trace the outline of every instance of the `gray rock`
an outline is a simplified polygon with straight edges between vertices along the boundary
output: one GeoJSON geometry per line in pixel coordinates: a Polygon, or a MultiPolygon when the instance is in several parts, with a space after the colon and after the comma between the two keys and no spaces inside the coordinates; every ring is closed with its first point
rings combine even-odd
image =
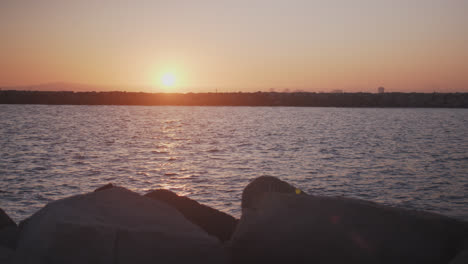
{"type": "Polygon", "coordinates": [[[19,235],[19,230],[17,226],[8,226],[1,229],[0,230],[0,246],[8,247],[12,249],[16,249],[17,242],[19,235]]]}
{"type": "Polygon", "coordinates": [[[10,249],[12,248],[4,247],[0,246],[0,263],[4,264],[8,264],[11,263],[12,257],[14,253],[14,250],[10,249]]]}
{"type": "Polygon", "coordinates": [[[7,248],[15,249],[19,233],[18,227],[14,221],[0,208],[0,246],[9,247],[7,248]]]}
{"type": "MultiPolygon", "coordinates": [[[[274,188],[267,188],[256,197],[255,191],[248,194],[249,201],[255,201],[244,208],[241,219],[230,243],[233,263],[401,263],[447,263],[458,254],[462,243],[468,236],[467,224],[444,216],[424,212],[405,210],[349,198],[323,197],[307,195],[298,195],[289,191],[276,193],[274,188]]],[[[267,180],[268,184],[274,184],[278,181],[267,180]]],[[[257,190],[263,189],[256,186],[257,190]]]]}
{"type": "Polygon", "coordinates": [[[462,245],[456,256],[448,263],[450,264],[467,264],[468,262],[468,240],[466,240],[462,245]]]}
{"type": "Polygon", "coordinates": [[[12,226],[16,226],[16,224],[0,207],[0,229],[4,228],[5,227],[12,226]]]}
{"type": "Polygon", "coordinates": [[[202,229],[186,220],[180,212],[164,203],[147,198],[120,187],[115,187],[95,192],[79,195],[52,202],[37,212],[25,222],[20,237],[14,260],[20,263],[171,263],[222,263],[226,261],[226,257],[222,248],[217,239],[208,235],[202,229]]]}
{"type": "Polygon", "coordinates": [[[262,176],[255,179],[246,186],[243,191],[241,205],[242,209],[247,208],[254,209],[255,207],[265,194],[273,192],[278,193],[304,194],[304,192],[286,182],[282,181],[275,177],[269,176],[262,176]]]}

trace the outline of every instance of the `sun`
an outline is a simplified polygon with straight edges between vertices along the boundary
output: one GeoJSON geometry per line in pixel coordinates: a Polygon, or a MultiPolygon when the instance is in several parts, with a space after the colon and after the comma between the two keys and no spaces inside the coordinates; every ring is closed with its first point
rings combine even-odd
{"type": "Polygon", "coordinates": [[[167,88],[170,88],[175,86],[177,79],[174,73],[165,73],[161,76],[161,80],[160,80],[162,85],[167,88]]]}

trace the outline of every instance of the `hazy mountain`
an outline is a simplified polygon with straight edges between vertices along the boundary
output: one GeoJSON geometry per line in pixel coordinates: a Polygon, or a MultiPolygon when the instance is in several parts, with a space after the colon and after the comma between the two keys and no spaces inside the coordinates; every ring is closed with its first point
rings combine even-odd
{"type": "Polygon", "coordinates": [[[136,92],[141,91],[148,92],[152,90],[152,87],[148,86],[133,86],[111,85],[93,85],[77,83],[54,82],[52,83],[38,84],[32,85],[10,86],[1,86],[0,88],[3,90],[22,90],[45,91],[72,91],[76,92],[97,91],[129,91],[136,92]]]}

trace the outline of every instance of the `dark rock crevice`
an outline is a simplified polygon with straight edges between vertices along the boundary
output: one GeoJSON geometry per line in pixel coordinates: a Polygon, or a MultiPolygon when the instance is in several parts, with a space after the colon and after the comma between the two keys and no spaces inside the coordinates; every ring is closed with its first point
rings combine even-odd
{"type": "Polygon", "coordinates": [[[179,196],[175,193],[164,189],[158,189],[145,194],[146,197],[164,202],[177,209],[191,222],[199,226],[209,234],[217,237],[220,241],[224,242],[230,239],[233,232],[237,224],[238,220],[231,216],[225,213],[199,203],[196,201],[184,196],[179,196]]]}

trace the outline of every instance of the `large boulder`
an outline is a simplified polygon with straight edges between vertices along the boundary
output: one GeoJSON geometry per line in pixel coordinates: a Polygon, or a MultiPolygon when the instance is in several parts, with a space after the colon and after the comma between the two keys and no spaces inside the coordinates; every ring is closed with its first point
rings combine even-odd
{"type": "Polygon", "coordinates": [[[243,210],[247,208],[252,209],[262,199],[265,194],[272,193],[281,193],[300,194],[304,194],[304,192],[286,182],[282,181],[275,177],[271,176],[260,176],[248,184],[244,189],[242,195],[241,206],[243,210]]]}
{"type": "Polygon", "coordinates": [[[0,245],[0,263],[2,264],[6,264],[11,263],[12,257],[14,253],[14,250],[8,247],[4,247],[0,245]]]}
{"type": "Polygon", "coordinates": [[[468,241],[466,241],[465,245],[466,245],[451,261],[449,264],[467,264],[468,262],[468,241]]]}
{"type": "Polygon", "coordinates": [[[0,246],[7,247],[13,249],[15,249],[19,233],[18,227],[14,221],[0,208],[0,246]]]}
{"type": "Polygon", "coordinates": [[[12,226],[16,226],[16,223],[8,216],[4,210],[0,208],[0,229],[1,229],[5,227],[12,226]]]}
{"type": "Polygon", "coordinates": [[[17,263],[146,263],[222,263],[226,261],[226,257],[220,243],[197,226],[189,222],[180,212],[164,203],[145,197],[121,187],[115,187],[95,192],[79,195],[52,202],[37,212],[25,222],[21,233],[14,259],[17,263]]]}
{"type": "Polygon", "coordinates": [[[179,196],[175,193],[164,189],[160,189],[149,192],[144,196],[164,202],[174,207],[182,213],[186,218],[206,231],[207,233],[216,237],[223,242],[229,240],[237,224],[238,220],[231,216],[225,213],[199,203],[196,201],[184,196],[179,196]]]}
{"type": "Polygon", "coordinates": [[[468,236],[467,224],[441,215],[417,211],[404,210],[355,199],[306,195],[292,188],[281,188],[287,185],[277,179],[263,178],[259,181],[255,180],[248,186],[250,190],[261,190],[257,192],[244,193],[243,198],[250,202],[245,203],[240,221],[230,243],[233,263],[397,263],[448,263],[458,255],[463,246],[463,242],[468,236]]]}

